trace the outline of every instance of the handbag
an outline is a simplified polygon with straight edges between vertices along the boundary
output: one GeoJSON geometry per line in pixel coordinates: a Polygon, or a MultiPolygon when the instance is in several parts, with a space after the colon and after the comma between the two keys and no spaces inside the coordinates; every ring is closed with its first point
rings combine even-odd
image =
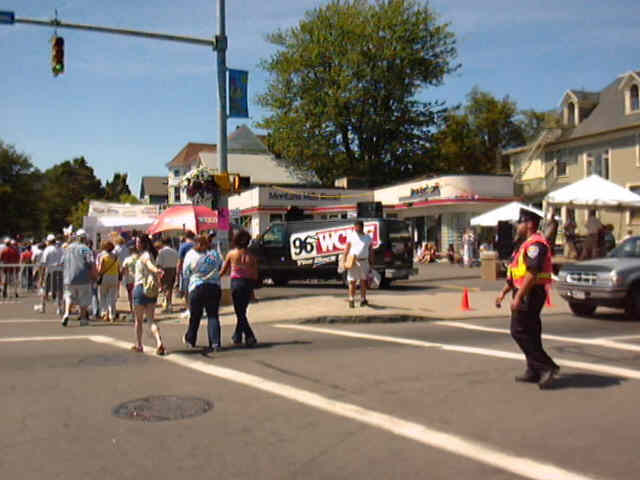
{"type": "Polygon", "coordinates": [[[355,264],[355,255],[351,254],[348,254],[344,260],[344,269],[347,270],[352,269],[355,264]]]}
{"type": "Polygon", "coordinates": [[[149,274],[145,279],[143,283],[143,292],[146,297],[151,298],[157,298],[159,293],[158,283],[156,278],[154,274],[149,274]]]}

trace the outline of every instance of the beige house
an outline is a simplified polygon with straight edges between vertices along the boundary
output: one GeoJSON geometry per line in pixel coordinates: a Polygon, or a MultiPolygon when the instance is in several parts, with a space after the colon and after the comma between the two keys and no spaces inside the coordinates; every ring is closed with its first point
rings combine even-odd
{"type": "MultiPolygon", "coordinates": [[[[511,171],[514,176],[515,194],[528,202],[542,206],[543,197],[550,192],[593,174],[597,174],[640,195],[640,71],[623,74],[599,92],[569,90],[561,97],[560,128],[545,130],[535,142],[524,147],[508,150],[502,153],[509,157],[511,171]]],[[[600,219],[605,224],[610,223],[614,225],[616,238],[621,239],[630,228],[636,234],[640,233],[640,211],[631,209],[621,214],[604,211],[599,212],[600,219]]],[[[583,228],[587,211],[575,209],[575,218],[580,232],[583,228]]],[[[567,216],[567,207],[561,212],[564,220],[567,216]]]]}
{"type": "MultiPolygon", "coordinates": [[[[263,141],[265,139],[253,133],[246,125],[241,125],[229,136],[228,143],[227,168],[230,173],[250,177],[252,185],[298,185],[303,184],[304,180],[297,177],[281,164],[268,150],[263,141]]],[[[168,178],[168,189],[169,205],[191,203],[186,191],[186,187],[180,183],[185,175],[196,168],[205,167],[216,170],[218,163],[216,144],[189,143],[166,165],[169,171],[168,178]]]]}

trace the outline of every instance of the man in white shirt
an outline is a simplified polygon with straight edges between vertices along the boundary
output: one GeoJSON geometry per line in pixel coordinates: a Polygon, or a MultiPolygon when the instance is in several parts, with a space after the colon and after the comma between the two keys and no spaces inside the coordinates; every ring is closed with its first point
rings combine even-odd
{"type": "Polygon", "coordinates": [[[48,297],[50,293],[52,298],[57,304],[57,315],[61,315],[63,306],[63,271],[62,260],[64,252],[59,242],[53,234],[47,235],[47,245],[43,252],[41,259],[43,269],[43,274],[42,309],[42,313],[45,313],[45,303],[48,297]]]}
{"type": "Polygon", "coordinates": [[[354,230],[350,235],[344,253],[345,262],[349,255],[353,255],[354,259],[353,266],[347,270],[347,278],[349,285],[349,308],[355,308],[354,300],[356,288],[356,283],[360,282],[361,301],[359,306],[368,306],[368,302],[366,296],[368,275],[370,270],[370,259],[372,259],[372,239],[368,235],[364,233],[364,225],[361,220],[357,220],[354,224],[354,230]]]}
{"type": "Polygon", "coordinates": [[[176,279],[176,271],[179,259],[178,252],[170,246],[167,240],[160,240],[156,243],[156,247],[158,250],[158,255],[156,261],[156,265],[164,271],[161,281],[161,286],[165,299],[165,301],[162,312],[170,312],[171,308],[173,287],[176,279]]]}

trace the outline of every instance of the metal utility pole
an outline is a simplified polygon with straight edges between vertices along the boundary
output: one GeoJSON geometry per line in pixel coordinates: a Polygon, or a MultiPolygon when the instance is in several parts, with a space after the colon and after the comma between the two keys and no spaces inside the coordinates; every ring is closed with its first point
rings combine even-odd
{"type": "Polygon", "coordinates": [[[219,173],[224,173],[228,171],[227,160],[227,99],[226,95],[227,87],[227,82],[226,78],[227,74],[226,59],[227,42],[226,29],[225,0],[218,0],[218,34],[216,38],[217,64],[218,86],[218,96],[219,106],[218,110],[219,122],[218,163],[219,173]]]}

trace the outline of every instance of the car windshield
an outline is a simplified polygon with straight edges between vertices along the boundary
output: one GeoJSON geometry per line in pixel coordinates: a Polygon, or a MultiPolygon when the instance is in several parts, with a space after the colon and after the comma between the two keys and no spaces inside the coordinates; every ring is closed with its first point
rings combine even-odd
{"type": "Polygon", "coordinates": [[[628,239],[622,243],[610,252],[608,253],[607,257],[622,258],[640,258],[640,237],[634,237],[629,239],[628,239]]]}

